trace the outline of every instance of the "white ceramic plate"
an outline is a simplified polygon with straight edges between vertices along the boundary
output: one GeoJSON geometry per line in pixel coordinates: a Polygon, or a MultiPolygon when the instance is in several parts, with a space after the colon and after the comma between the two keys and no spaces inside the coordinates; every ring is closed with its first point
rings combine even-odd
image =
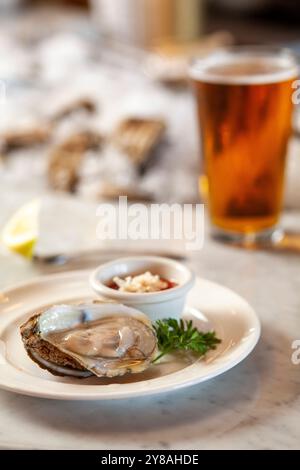
{"type": "Polygon", "coordinates": [[[246,301],[232,291],[217,284],[198,278],[188,297],[187,307],[184,316],[189,317],[202,329],[215,329],[222,342],[215,351],[210,352],[204,360],[192,360],[186,357],[180,359],[173,357],[168,358],[159,365],[153,365],[146,372],[113,379],[101,379],[94,377],[79,379],[56,377],[41,369],[29,359],[23,347],[19,332],[19,326],[36,311],[54,303],[81,300],[95,297],[88,283],[89,271],[75,271],[43,277],[8,290],[4,293],[7,298],[5,303],[0,304],[0,388],[26,395],[55,399],[86,400],[118,399],[166,392],[206,381],[230,369],[243,360],[254,348],[260,336],[260,323],[255,313],[246,301]]]}

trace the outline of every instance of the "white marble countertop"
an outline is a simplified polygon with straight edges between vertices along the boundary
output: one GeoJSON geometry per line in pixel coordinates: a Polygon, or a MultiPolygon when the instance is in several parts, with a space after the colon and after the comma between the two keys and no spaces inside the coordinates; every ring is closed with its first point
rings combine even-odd
{"type": "MultiPolygon", "coordinates": [[[[108,402],[63,402],[25,397],[6,392],[0,390],[0,448],[106,449],[123,448],[178,448],[183,449],[244,448],[299,448],[300,426],[300,367],[291,363],[291,342],[300,338],[300,303],[299,299],[300,283],[299,255],[247,251],[218,244],[206,236],[203,250],[193,257],[192,264],[199,275],[230,287],[246,298],[256,310],[262,322],[262,337],[254,352],[244,362],[225,374],[206,383],[180,391],[150,398],[108,402]]],[[[72,244],[88,245],[87,240],[92,241],[93,225],[96,221],[94,206],[74,200],[60,201],[61,210],[67,215],[70,231],[73,223],[78,224],[79,216],[83,228],[72,244]]],[[[0,289],[41,274],[37,268],[16,256],[8,254],[2,249],[0,260],[0,289]]],[[[11,209],[24,199],[24,193],[1,192],[1,224],[11,209]]],[[[300,214],[291,213],[284,216],[284,224],[300,232],[300,214]]],[[[61,215],[57,213],[57,227],[63,227],[59,222],[61,215]]]]}

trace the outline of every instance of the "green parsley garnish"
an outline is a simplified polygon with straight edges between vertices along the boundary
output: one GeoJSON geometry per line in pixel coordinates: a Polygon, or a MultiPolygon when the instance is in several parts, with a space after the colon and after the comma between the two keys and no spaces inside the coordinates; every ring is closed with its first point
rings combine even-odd
{"type": "Polygon", "coordinates": [[[217,338],[214,331],[210,331],[205,333],[198,330],[193,324],[192,320],[179,320],[168,318],[169,319],[157,320],[153,325],[157,336],[158,342],[159,355],[153,360],[153,364],[165,355],[179,350],[184,351],[191,351],[198,354],[199,357],[205,355],[210,349],[216,349],[217,344],[218,344],[222,341],[217,338]]]}

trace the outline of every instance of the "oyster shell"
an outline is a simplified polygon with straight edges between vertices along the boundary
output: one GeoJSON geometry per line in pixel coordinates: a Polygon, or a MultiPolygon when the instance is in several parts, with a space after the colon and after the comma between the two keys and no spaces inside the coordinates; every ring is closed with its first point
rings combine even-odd
{"type": "Polygon", "coordinates": [[[147,316],[135,309],[116,303],[89,303],[76,305],[56,305],[29,319],[21,328],[21,333],[24,345],[30,357],[42,367],[57,375],[69,375],[79,377],[85,377],[93,374],[99,377],[112,377],[122,375],[129,372],[136,373],[145,370],[150,364],[156,353],[157,341],[155,333],[147,316]]]}

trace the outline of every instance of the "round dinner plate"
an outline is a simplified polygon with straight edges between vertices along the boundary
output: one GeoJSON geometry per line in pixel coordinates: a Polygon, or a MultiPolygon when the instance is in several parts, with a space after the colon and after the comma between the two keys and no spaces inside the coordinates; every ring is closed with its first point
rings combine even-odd
{"type": "Polygon", "coordinates": [[[37,311],[54,303],[62,303],[96,298],[89,285],[89,271],[75,271],[45,276],[4,291],[4,298],[0,304],[0,388],[26,395],[47,398],[69,400],[97,400],[118,399],[162,393],[204,382],[225,372],[239,363],[253,350],[260,336],[260,322],[254,311],[245,300],[232,291],[215,283],[198,278],[188,297],[184,317],[193,319],[194,324],[201,330],[215,329],[217,335],[222,341],[216,350],[209,352],[204,359],[196,359],[183,354],[165,357],[160,364],[152,366],[143,373],[126,375],[115,379],[91,377],[84,379],[57,377],[40,368],[27,356],[20,337],[19,326],[29,317],[37,311]]]}

